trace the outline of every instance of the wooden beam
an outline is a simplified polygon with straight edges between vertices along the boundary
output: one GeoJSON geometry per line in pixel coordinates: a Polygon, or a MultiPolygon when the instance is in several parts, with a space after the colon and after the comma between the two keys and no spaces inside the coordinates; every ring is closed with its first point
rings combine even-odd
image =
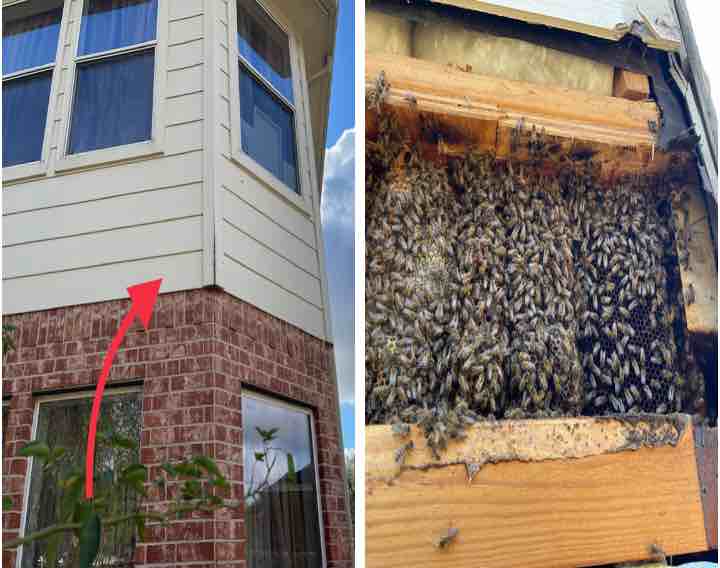
{"type": "Polygon", "coordinates": [[[685,193],[685,198],[675,211],[677,221],[679,238],[677,244],[680,261],[680,272],[683,290],[685,294],[685,310],[688,332],[691,336],[695,334],[705,335],[718,334],[718,288],[716,252],[710,230],[708,213],[700,188],[696,185],[687,185],[685,193]]]}
{"type": "Polygon", "coordinates": [[[655,131],[659,125],[658,107],[653,102],[640,102],[592,94],[582,91],[479,75],[448,66],[413,58],[376,53],[366,55],[366,84],[372,86],[382,70],[391,88],[390,98],[405,99],[407,104],[414,104],[420,108],[464,116],[515,122],[523,117],[528,123],[570,136],[576,135],[587,139],[607,142],[612,140],[623,145],[638,143],[653,144],[656,138],[655,131]]]}
{"type": "MultiPolygon", "coordinates": [[[[500,160],[510,157],[519,161],[527,159],[527,142],[533,129],[543,132],[553,153],[542,165],[548,175],[553,174],[568,156],[592,156],[605,180],[626,174],[660,174],[670,169],[692,182],[697,176],[692,155],[686,152],[667,153],[656,151],[655,144],[659,115],[656,103],[593,95],[587,92],[483,76],[419,59],[381,54],[366,54],[366,89],[369,93],[375,90],[378,78],[382,72],[388,85],[382,101],[396,113],[405,138],[427,159],[441,160],[466,154],[468,150],[493,152],[500,160]]],[[[373,106],[366,111],[366,140],[372,141],[376,133],[377,115],[373,106]]]]}
{"type": "Polygon", "coordinates": [[[650,90],[649,79],[647,75],[631,72],[624,69],[616,68],[614,76],[613,96],[633,100],[640,101],[647,100],[650,95],[650,90]]]}
{"type": "Polygon", "coordinates": [[[452,444],[438,462],[430,456],[421,434],[414,430],[411,435],[416,446],[402,467],[394,462],[394,450],[404,443],[385,426],[369,426],[366,431],[366,553],[368,568],[411,566],[426,567],[462,566],[505,567],[576,567],[648,559],[653,543],[671,555],[708,549],[690,416],[664,417],[650,416],[629,418],[583,418],[506,421],[479,424],[471,428],[466,440],[452,444]],[[460,531],[448,548],[437,550],[432,543],[451,527],[460,531]],[[477,464],[480,468],[471,478],[467,464],[477,464]]]}

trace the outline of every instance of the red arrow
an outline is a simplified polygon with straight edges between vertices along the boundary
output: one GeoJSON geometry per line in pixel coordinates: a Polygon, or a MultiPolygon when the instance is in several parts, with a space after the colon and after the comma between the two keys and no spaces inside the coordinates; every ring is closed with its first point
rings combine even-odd
{"type": "Polygon", "coordinates": [[[127,289],[132,302],[131,308],[122,321],[105,357],[102,369],[95,393],[88,432],[86,463],[86,499],[93,499],[94,458],[97,427],[101,403],[107,378],[114,358],[131,324],[136,316],[141,320],[143,326],[147,329],[151,318],[154,306],[156,302],[162,279],[159,279],[132,286],[127,289]]]}

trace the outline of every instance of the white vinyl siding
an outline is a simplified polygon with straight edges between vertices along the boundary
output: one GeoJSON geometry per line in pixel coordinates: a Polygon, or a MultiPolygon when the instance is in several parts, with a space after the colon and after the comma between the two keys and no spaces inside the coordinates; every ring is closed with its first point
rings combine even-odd
{"type": "MultiPolygon", "coordinates": [[[[291,42],[291,57],[293,61],[295,111],[298,115],[296,135],[297,141],[298,170],[301,181],[300,196],[280,184],[273,184],[251,160],[239,160],[239,103],[235,0],[218,0],[215,29],[219,30],[214,45],[216,56],[215,82],[218,90],[215,107],[217,176],[216,253],[216,277],[219,285],[240,298],[322,339],[331,340],[326,296],[327,286],[320,259],[319,219],[315,205],[319,198],[319,187],[313,186],[309,173],[312,142],[306,127],[307,117],[300,41],[294,36],[291,42]]],[[[266,2],[262,5],[292,33],[292,29],[282,19],[281,2],[266,2]]]]}
{"type": "MultiPolygon", "coordinates": [[[[161,293],[217,285],[231,294],[319,338],[331,340],[319,216],[319,173],[310,171],[314,166],[301,42],[314,38],[295,38],[294,60],[299,174],[302,178],[302,195],[270,185],[247,164],[234,160],[231,132],[240,115],[232,116],[237,107],[237,56],[230,51],[236,40],[234,10],[227,0],[159,0],[157,60],[162,67],[163,97],[155,111],[161,113],[162,147],[154,154],[91,163],[81,168],[58,171],[57,167],[70,110],[68,106],[81,0],[67,0],[71,15],[63,24],[57,86],[49,116],[47,175],[8,183],[3,192],[4,313],[11,314],[127,297],[126,286],[162,276],[161,293]]],[[[264,2],[273,15],[291,6],[289,0],[264,2]]]]}
{"type": "Polygon", "coordinates": [[[123,147],[109,149],[118,153],[106,162],[95,160],[80,170],[57,171],[70,117],[69,94],[72,89],[73,58],[75,54],[83,0],[68,0],[61,33],[62,55],[55,69],[59,77],[53,107],[47,119],[51,122],[47,176],[6,184],[3,191],[3,312],[9,314],[126,297],[126,286],[162,276],[164,292],[202,287],[204,283],[203,264],[203,197],[204,193],[203,172],[203,0],[186,1],[159,0],[156,56],[157,74],[162,74],[163,98],[152,111],[160,113],[162,129],[160,152],[134,161],[122,156],[123,147]]]}

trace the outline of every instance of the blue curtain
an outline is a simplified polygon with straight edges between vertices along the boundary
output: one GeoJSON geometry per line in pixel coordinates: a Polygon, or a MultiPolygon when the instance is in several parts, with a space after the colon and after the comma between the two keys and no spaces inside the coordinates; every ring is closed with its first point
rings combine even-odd
{"type": "Polygon", "coordinates": [[[86,0],[82,21],[78,54],[83,55],[102,52],[112,49],[134,45],[156,39],[157,17],[157,0],[86,0]]]}
{"type": "Polygon", "coordinates": [[[240,66],[241,139],[243,151],[271,172],[294,191],[300,194],[297,175],[295,128],[293,113],[261,84],[241,63],[240,66]]]}
{"type": "Polygon", "coordinates": [[[72,117],[69,150],[71,154],[148,140],[152,137],[152,123],[154,68],[154,50],[150,49],[139,53],[123,56],[118,56],[78,66],[76,90],[72,117]]]}
{"type": "Polygon", "coordinates": [[[41,157],[49,101],[52,73],[48,71],[25,78],[15,79],[4,82],[2,86],[3,118],[3,140],[2,163],[3,167],[32,162],[39,161],[41,157]]]}
{"type": "Polygon", "coordinates": [[[2,49],[3,63],[2,73],[4,75],[54,62],[57,48],[62,8],[59,8],[51,11],[24,18],[3,22],[3,45],[2,49]]]}
{"type": "Polygon", "coordinates": [[[284,96],[290,101],[293,101],[292,83],[289,48],[289,40],[286,34],[254,0],[239,0],[238,5],[238,49],[240,54],[254,67],[257,72],[269,82],[284,96]]]}

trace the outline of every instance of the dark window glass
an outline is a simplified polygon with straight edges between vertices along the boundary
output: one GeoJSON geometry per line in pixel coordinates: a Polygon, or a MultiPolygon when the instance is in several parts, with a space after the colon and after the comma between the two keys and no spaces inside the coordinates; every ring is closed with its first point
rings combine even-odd
{"type": "Polygon", "coordinates": [[[41,156],[48,109],[52,75],[52,70],[27,77],[4,81],[2,89],[3,113],[3,146],[2,159],[3,167],[25,163],[39,161],[41,156]]]}
{"type": "Polygon", "coordinates": [[[238,16],[238,49],[241,56],[264,78],[271,84],[285,97],[292,102],[293,98],[290,60],[289,41],[287,36],[284,32],[255,0],[239,0],[237,12],[238,16]]]}
{"type": "Polygon", "coordinates": [[[70,154],[149,140],[152,135],[153,86],[154,78],[154,50],[110,58],[78,65],[74,107],[71,126],[69,149],[70,154]]]}
{"type": "Polygon", "coordinates": [[[102,52],[117,48],[135,45],[156,39],[157,17],[157,0],[86,0],[83,13],[78,54],[83,55],[102,52]]]}
{"type": "Polygon", "coordinates": [[[311,429],[311,417],[305,413],[286,406],[250,396],[243,396],[242,402],[245,508],[245,527],[247,535],[246,558],[248,568],[318,568],[322,566],[322,559],[315,465],[311,429]]]}
{"type": "MultiPolygon", "coordinates": [[[[44,471],[42,463],[34,459],[30,474],[25,534],[53,525],[57,522],[58,514],[56,507],[60,506],[58,479],[84,473],[86,442],[92,399],[88,398],[69,399],[40,403],[35,439],[45,441],[50,448],[63,447],[66,451],[59,462],[59,473],[44,471]]],[[[141,399],[138,393],[118,394],[107,392],[101,405],[95,462],[95,497],[107,499],[109,507],[121,514],[133,509],[132,493],[116,481],[122,469],[139,460],[139,449],[112,448],[106,441],[114,434],[139,443],[141,423],[141,399]]],[[[122,524],[104,531],[96,566],[127,565],[134,553],[133,524],[122,524]]],[[[46,557],[47,541],[40,541],[23,546],[21,568],[49,565],[46,557]]],[[[58,566],[78,566],[77,547],[73,545],[73,534],[68,534],[59,545],[58,566]]]]}
{"type": "MultiPolygon", "coordinates": [[[[56,55],[62,11],[62,7],[46,12],[16,19],[3,18],[2,74],[7,75],[22,70],[53,63],[56,55]]],[[[12,15],[16,8],[5,8],[4,12],[12,15]]]]}
{"type": "Polygon", "coordinates": [[[268,170],[295,192],[299,193],[296,155],[294,117],[293,112],[275,96],[250,72],[240,63],[241,142],[243,151],[268,170]]]}

